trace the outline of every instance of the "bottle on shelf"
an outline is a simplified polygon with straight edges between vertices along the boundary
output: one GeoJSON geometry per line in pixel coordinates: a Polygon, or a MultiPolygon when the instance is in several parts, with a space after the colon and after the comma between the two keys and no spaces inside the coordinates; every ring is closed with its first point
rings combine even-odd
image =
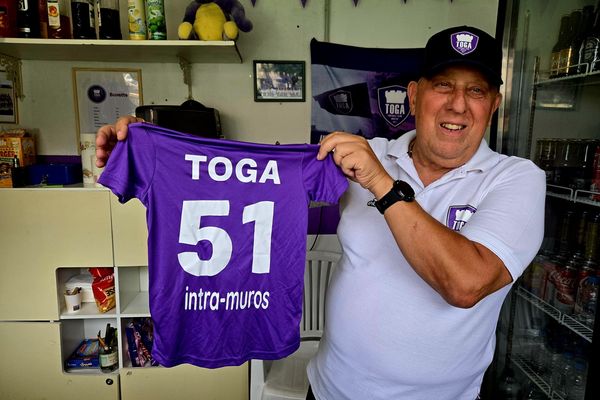
{"type": "Polygon", "coordinates": [[[71,11],[73,30],[73,38],[78,39],[96,39],[95,20],[94,15],[95,13],[94,0],[71,0],[71,11]]]}
{"type": "Polygon", "coordinates": [[[557,40],[551,51],[550,72],[550,78],[555,78],[559,76],[559,70],[561,55],[561,51],[566,45],[567,35],[570,28],[569,20],[569,16],[568,14],[561,17],[559,33],[557,40]]]}
{"type": "Polygon", "coordinates": [[[104,39],[120,40],[122,37],[120,24],[119,7],[119,0],[100,0],[98,4],[99,10],[98,14],[99,38],[104,39]]]}
{"type": "Polygon", "coordinates": [[[594,21],[594,5],[587,5],[582,8],[581,22],[577,28],[573,43],[573,64],[571,69],[569,70],[569,74],[578,74],[586,71],[582,69],[580,63],[582,58],[581,49],[583,43],[585,39],[590,33],[593,27],[594,21]]]}
{"type": "Polygon", "coordinates": [[[147,39],[146,19],[145,14],[145,9],[144,0],[128,0],[128,18],[129,40],[143,40],[147,39]]]}
{"type": "Polygon", "coordinates": [[[39,0],[38,3],[39,30],[40,34],[40,38],[48,38],[48,15],[47,0],[39,0]]]}
{"type": "Polygon", "coordinates": [[[584,400],[586,383],[587,371],[587,364],[585,360],[581,359],[575,359],[571,376],[568,379],[568,384],[566,390],[567,398],[570,400],[584,400]]]}
{"type": "Polygon", "coordinates": [[[149,40],[163,40],[167,39],[166,22],[164,7],[164,0],[146,0],[146,16],[148,35],[149,40]]]}
{"type": "Polygon", "coordinates": [[[112,372],[118,368],[118,353],[116,333],[116,329],[111,327],[109,322],[107,325],[104,338],[100,337],[100,332],[98,332],[99,350],[99,363],[102,372],[112,372]]]}
{"type": "Polygon", "coordinates": [[[39,27],[38,7],[36,1],[26,0],[18,0],[17,21],[18,36],[22,38],[40,38],[39,27]]]}
{"type": "Polygon", "coordinates": [[[564,43],[560,51],[559,60],[558,76],[564,76],[568,75],[572,65],[576,64],[576,59],[574,59],[575,49],[574,50],[576,36],[578,28],[581,24],[582,12],[581,10],[573,10],[569,16],[569,22],[566,35],[564,41],[564,43]]]}
{"type": "Polygon", "coordinates": [[[597,262],[598,245],[600,225],[600,214],[595,214],[589,221],[587,230],[585,252],[585,260],[582,264],[577,276],[577,291],[574,309],[575,318],[588,326],[593,327],[597,305],[597,300],[600,284],[600,277],[597,262]]]}
{"type": "Polygon", "coordinates": [[[70,12],[70,8],[67,0],[47,0],[48,30],[48,38],[55,39],[68,39],[72,38],[70,12]]]}
{"type": "Polygon", "coordinates": [[[580,47],[579,73],[590,73],[600,70],[600,3],[596,8],[593,26],[590,32],[583,41],[580,47]]]}
{"type": "Polygon", "coordinates": [[[17,5],[15,1],[5,0],[0,0],[0,37],[13,37],[17,36],[17,5]]]}

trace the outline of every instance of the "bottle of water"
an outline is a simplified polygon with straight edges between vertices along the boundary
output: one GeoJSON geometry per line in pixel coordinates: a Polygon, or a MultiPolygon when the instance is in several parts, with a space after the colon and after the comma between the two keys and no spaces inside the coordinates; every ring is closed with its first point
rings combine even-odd
{"type": "Polygon", "coordinates": [[[552,383],[551,381],[552,390],[563,398],[566,397],[571,377],[573,370],[573,354],[569,351],[564,352],[560,361],[561,365],[556,366],[552,373],[552,383]]]}
{"type": "Polygon", "coordinates": [[[583,400],[585,395],[585,391],[587,370],[587,364],[585,360],[579,358],[575,360],[573,368],[572,373],[569,380],[567,390],[567,398],[570,400],[583,400]]]}

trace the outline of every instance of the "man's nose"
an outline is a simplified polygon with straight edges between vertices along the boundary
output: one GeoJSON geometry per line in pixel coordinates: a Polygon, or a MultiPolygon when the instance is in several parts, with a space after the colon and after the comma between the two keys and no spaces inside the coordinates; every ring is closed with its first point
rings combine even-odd
{"type": "Polygon", "coordinates": [[[448,97],[448,101],[447,105],[448,109],[461,114],[466,111],[466,90],[459,88],[454,88],[448,97]]]}

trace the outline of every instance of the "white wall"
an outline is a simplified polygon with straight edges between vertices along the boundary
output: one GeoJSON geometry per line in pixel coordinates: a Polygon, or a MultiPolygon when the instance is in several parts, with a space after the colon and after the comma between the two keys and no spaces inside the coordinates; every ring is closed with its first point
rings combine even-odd
{"type": "MultiPolygon", "coordinates": [[[[193,95],[196,100],[219,110],[227,138],[266,143],[308,142],[310,130],[310,84],[307,85],[307,101],[302,103],[257,103],[253,101],[252,62],[257,59],[305,60],[310,65],[309,42],[312,37],[325,41],[326,26],[329,28],[329,40],[333,42],[366,47],[422,47],[431,34],[446,27],[463,24],[477,26],[493,34],[496,24],[498,0],[407,0],[361,0],[356,8],[351,0],[308,0],[306,8],[302,8],[299,0],[258,0],[255,8],[249,0],[241,0],[248,16],[254,23],[253,32],[241,34],[238,44],[243,60],[242,64],[194,64],[192,69],[193,95]]],[[[23,61],[24,100],[19,104],[21,125],[36,133],[39,155],[78,155],[71,71],[71,67],[133,67],[142,69],[143,97],[145,104],[179,104],[187,98],[188,91],[177,63],[139,63],[131,60],[121,63],[23,61]]],[[[187,0],[170,0],[166,2],[169,39],[175,39],[176,27],[183,15],[187,0]]],[[[310,83],[310,68],[307,68],[307,82],[310,83]]],[[[121,9],[127,2],[121,1],[121,9]]]]}

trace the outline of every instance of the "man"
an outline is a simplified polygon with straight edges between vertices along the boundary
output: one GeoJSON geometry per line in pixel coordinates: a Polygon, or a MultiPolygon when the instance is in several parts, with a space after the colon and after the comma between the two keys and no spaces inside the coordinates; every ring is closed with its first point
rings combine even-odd
{"type": "MultiPolygon", "coordinates": [[[[500,44],[488,34],[476,28],[463,26],[448,29],[433,35],[427,43],[421,78],[408,86],[411,111],[416,121],[416,129],[391,142],[378,137],[369,141],[355,135],[335,131],[322,141],[318,159],[333,151],[335,162],[353,182],[342,200],[342,211],[338,232],[343,254],[328,291],[326,329],[316,357],[309,363],[310,396],[330,400],[353,399],[468,400],[477,398],[485,370],[492,360],[495,344],[495,328],[501,306],[511,286],[534,257],[542,241],[545,191],[545,174],[530,161],[492,152],[482,137],[502,99],[499,91],[502,54],[500,44]]],[[[121,119],[115,127],[102,128],[97,135],[98,167],[104,164],[115,137],[124,138],[129,119],[121,119]]]]}

